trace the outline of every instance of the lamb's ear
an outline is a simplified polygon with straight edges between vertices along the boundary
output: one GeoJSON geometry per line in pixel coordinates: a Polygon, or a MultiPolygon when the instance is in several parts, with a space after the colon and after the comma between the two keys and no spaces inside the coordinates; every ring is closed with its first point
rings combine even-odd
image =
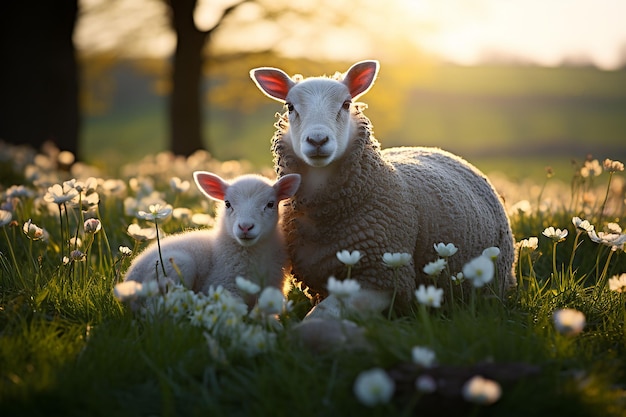
{"type": "Polygon", "coordinates": [[[346,72],[343,82],[348,88],[353,99],[355,99],[367,92],[373,84],[376,78],[379,69],[379,65],[378,61],[372,60],[367,61],[362,61],[355,64],[346,72]]]}
{"type": "Polygon", "coordinates": [[[229,184],[224,181],[223,179],[216,175],[208,172],[196,171],[193,175],[195,183],[203,194],[212,199],[223,201],[229,184]]]}
{"type": "Polygon", "coordinates": [[[273,187],[276,191],[278,201],[292,197],[296,192],[301,182],[301,176],[298,174],[288,174],[283,176],[277,180],[273,187]]]}
{"type": "Polygon", "coordinates": [[[289,91],[295,84],[295,83],[286,73],[279,69],[267,67],[252,69],[249,74],[257,86],[257,87],[269,97],[284,103],[289,91]]]}

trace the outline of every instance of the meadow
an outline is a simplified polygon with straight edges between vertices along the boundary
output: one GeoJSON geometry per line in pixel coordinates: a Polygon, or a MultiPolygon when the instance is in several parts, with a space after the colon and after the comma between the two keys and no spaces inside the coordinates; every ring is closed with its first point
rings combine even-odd
{"type": "MultiPolygon", "coordinates": [[[[487,173],[504,172],[512,181],[530,177],[541,182],[545,166],[551,165],[557,179],[570,181],[572,159],[580,161],[590,154],[597,158],[626,159],[626,148],[623,144],[626,131],[626,70],[604,71],[588,67],[569,67],[547,68],[506,65],[463,67],[407,60],[400,63],[382,62],[380,76],[375,85],[362,100],[368,105],[367,114],[373,123],[376,136],[383,146],[437,146],[462,156],[487,173]]],[[[83,160],[112,172],[122,165],[140,160],[145,155],[167,150],[167,100],[155,92],[155,86],[163,83],[158,69],[147,74],[126,63],[116,66],[107,76],[85,77],[83,88],[97,97],[98,83],[105,83],[109,88],[99,105],[87,106],[83,121],[83,160]]],[[[260,94],[248,76],[249,69],[255,66],[279,66],[291,74],[298,71],[306,75],[315,75],[348,68],[351,63],[308,63],[301,60],[285,60],[270,56],[254,61],[243,59],[230,64],[210,62],[211,73],[204,90],[204,134],[207,147],[218,160],[247,160],[256,168],[271,167],[271,154],[267,151],[273,132],[274,115],[281,107],[260,94]]]]}
{"type": "MultiPolygon", "coordinates": [[[[201,151],[185,159],[162,151],[117,169],[115,174],[81,162],[68,166],[64,162],[68,156],[52,149],[45,154],[0,143],[2,190],[0,221],[0,415],[7,416],[61,415],[65,416],[208,415],[251,416],[443,415],[506,416],[626,416],[626,258],[623,253],[624,173],[619,161],[584,159],[572,169],[568,182],[555,179],[548,170],[538,180],[512,181],[502,175],[491,179],[505,197],[520,257],[516,266],[518,285],[501,300],[486,288],[475,288],[469,300],[458,298],[458,288],[446,299],[416,297],[413,312],[404,317],[345,315],[365,329],[361,343],[348,343],[335,349],[316,351],[305,347],[291,332],[311,307],[305,288],[294,285],[276,310],[242,311],[235,301],[217,290],[204,298],[179,288],[168,297],[145,290],[125,295],[118,285],[133,256],[156,238],[157,226],[161,236],[196,227],[211,227],[213,207],[189,183],[193,170],[209,170],[228,178],[254,169],[253,164],[237,161],[222,162],[201,151]],[[156,307],[143,312],[130,310],[126,296],[144,297],[156,307]],[[171,207],[161,219],[155,204],[171,207]]],[[[443,269],[433,273],[433,287],[453,287],[457,272],[443,269]]],[[[433,250],[433,261],[455,255],[433,250]]]]}

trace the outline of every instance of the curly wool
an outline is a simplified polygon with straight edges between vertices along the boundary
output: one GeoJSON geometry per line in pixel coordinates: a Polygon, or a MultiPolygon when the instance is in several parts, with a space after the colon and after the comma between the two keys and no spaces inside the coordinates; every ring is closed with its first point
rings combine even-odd
{"type": "MultiPolygon", "coordinates": [[[[449,260],[451,273],[461,271],[463,265],[490,246],[498,246],[501,252],[497,265],[498,286],[501,293],[516,283],[511,271],[515,255],[512,232],[502,204],[487,178],[463,159],[437,148],[413,147],[392,148],[381,151],[379,143],[374,137],[369,119],[357,108],[352,112],[357,121],[357,133],[343,157],[335,163],[342,170],[308,198],[299,190],[284,210],[283,225],[294,276],[323,297],[327,295],[325,286],[329,276],[344,277],[347,269],[335,258],[338,250],[359,250],[364,256],[351,272],[364,288],[392,290],[397,286],[399,309],[406,308],[419,284],[433,281],[422,272],[422,267],[437,257],[432,245],[439,242],[453,243],[461,249],[449,260]],[[397,275],[381,262],[384,252],[406,252],[413,255],[412,263],[399,269],[397,275]]],[[[294,153],[289,142],[283,138],[288,133],[288,121],[286,113],[276,123],[277,130],[272,140],[275,167],[279,176],[291,173],[303,173],[308,168],[294,153]]]]}

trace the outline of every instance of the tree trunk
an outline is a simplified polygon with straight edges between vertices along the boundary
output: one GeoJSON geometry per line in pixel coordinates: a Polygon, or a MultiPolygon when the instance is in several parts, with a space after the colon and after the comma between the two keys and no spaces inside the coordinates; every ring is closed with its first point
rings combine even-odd
{"type": "Polygon", "coordinates": [[[0,90],[0,139],[19,144],[29,144],[37,148],[50,139],[62,150],[68,150],[76,154],[79,150],[78,140],[79,122],[78,89],[78,71],[72,38],[77,16],[78,0],[32,0],[27,2],[19,1],[4,2],[0,9],[0,90]]]}
{"type": "Polygon", "coordinates": [[[169,4],[171,9],[173,26],[177,35],[177,44],[174,56],[172,79],[172,89],[169,106],[170,122],[170,149],[174,154],[187,156],[200,149],[206,149],[203,139],[202,128],[201,83],[202,78],[203,50],[208,33],[199,31],[195,25],[193,15],[197,0],[170,0],[169,4]]]}

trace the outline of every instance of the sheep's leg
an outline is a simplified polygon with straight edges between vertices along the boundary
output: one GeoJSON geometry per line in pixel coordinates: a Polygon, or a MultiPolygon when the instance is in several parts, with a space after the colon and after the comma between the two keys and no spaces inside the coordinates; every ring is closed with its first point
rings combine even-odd
{"type": "Polygon", "coordinates": [[[331,294],[323,300],[308,313],[305,319],[320,318],[341,318],[343,310],[366,313],[380,313],[391,305],[391,292],[378,290],[362,289],[359,292],[353,295],[346,300],[345,305],[335,296],[331,294]]]}

